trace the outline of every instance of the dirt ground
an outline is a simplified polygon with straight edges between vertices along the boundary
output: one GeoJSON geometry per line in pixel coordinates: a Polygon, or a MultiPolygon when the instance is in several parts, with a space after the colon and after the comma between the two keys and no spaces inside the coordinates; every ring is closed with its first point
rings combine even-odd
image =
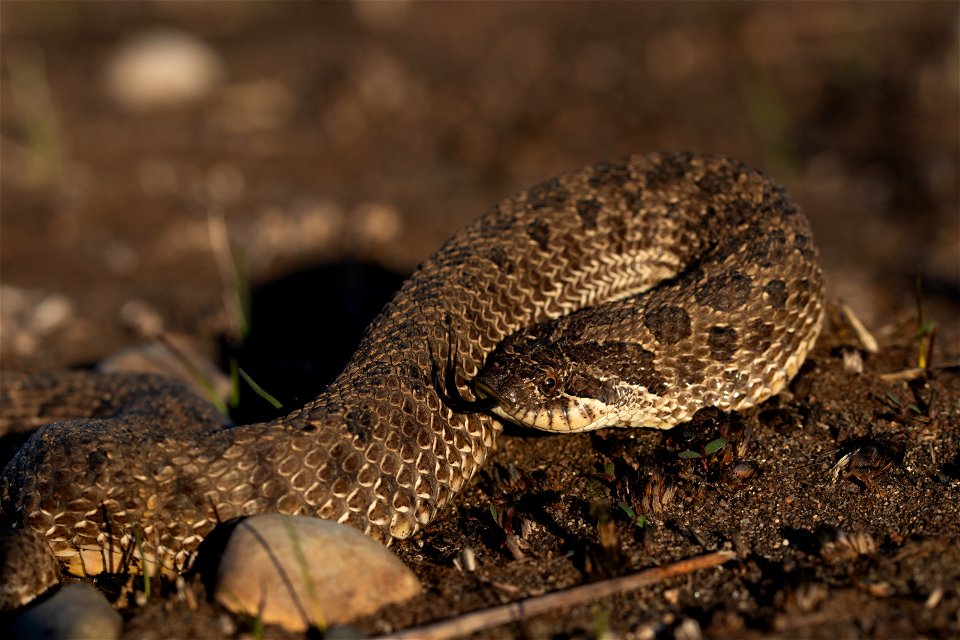
{"type": "MultiPolygon", "coordinates": [[[[493,629],[483,637],[957,637],[960,633],[960,19],[956,2],[812,3],[185,3],[9,2],[0,3],[0,164],[0,351],[3,370],[87,367],[159,330],[189,338],[223,366],[232,357],[289,407],[309,398],[337,373],[368,322],[408,273],[455,230],[501,198],[564,170],[630,153],[680,149],[727,154],[759,167],[785,186],[812,218],[832,303],[824,336],[787,393],[744,415],[701,414],[695,423],[665,433],[617,430],[570,436],[543,436],[508,427],[491,462],[433,525],[395,549],[424,582],[423,596],[355,624],[365,635],[387,632],[721,549],[736,550],[737,560],[713,569],[493,629]],[[220,67],[219,80],[193,101],[149,108],[127,104],[106,89],[107,71],[137,34],[159,27],[173,27],[203,39],[220,67]],[[245,266],[252,297],[251,332],[240,344],[232,282],[223,275],[221,230],[245,266]],[[937,323],[928,372],[913,380],[901,374],[919,363],[918,326],[937,323]],[[870,354],[839,309],[847,303],[880,343],[870,354]],[[727,445],[698,459],[682,458],[721,436],[727,445]],[[463,549],[475,553],[476,570],[463,571],[463,549]],[[637,524],[620,503],[647,519],[637,524]]],[[[125,638],[232,637],[253,631],[201,599],[195,606],[167,590],[144,605],[123,607],[125,638]]],[[[271,415],[256,397],[243,403],[240,422],[271,415]]]]}

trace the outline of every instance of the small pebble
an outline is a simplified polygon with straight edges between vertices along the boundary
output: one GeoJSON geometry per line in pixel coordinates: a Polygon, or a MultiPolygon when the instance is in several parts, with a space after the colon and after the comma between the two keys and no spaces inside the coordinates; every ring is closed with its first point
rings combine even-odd
{"type": "Polygon", "coordinates": [[[51,294],[46,297],[34,308],[28,323],[28,329],[38,335],[43,336],[51,334],[68,321],[73,314],[73,307],[70,301],[64,296],[60,294],[51,294]]]}
{"type": "Polygon", "coordinates": [[[383,546],[352,527],[321,519],[275,514],[265,514],[248,518],[237,525],[226,544],[218,569],[214,594],[216,601],[232,612],[260,618],[263,623],[280,625],[289,631],[303,631],[310,627],[322,628],[332,624],[344,624],[360,616],[374,612],[386,604],[403,602],[420,593],[422,587],[413,572],[383,546]]]}
{"type": "Polygon", "coordinates": [[[841,349],[844,372],[851,374],[863,374],[863,361],[862,356],[859,350],[847,347],[841,349]]]}
{"type": "Polygon", "coordinates": [[[84,583],[76,583],[65,587],[46,601],[25,611],[14,620],[12,627],[14,638],[73,640],[71,639],[96,638],[100,640],[113,640],[120,636],[122,621],[121,617],[102,594],[93,587],[84,583]]]}
{"type": "Polygon", "coordinates": [[[700,640],[703,636],[701,628],[698,622],[692,618],[686,618],[677,626],[674,632],[674,638],[677,640],[700,640]]]}
{"type": "Polygon", "coordinates": [[[461,550],[458,558],[454,561],[457,568],[468,573],[476,572],[477,566],[476,555],[474,549],[469,545],[465,545],[461,550]]]}

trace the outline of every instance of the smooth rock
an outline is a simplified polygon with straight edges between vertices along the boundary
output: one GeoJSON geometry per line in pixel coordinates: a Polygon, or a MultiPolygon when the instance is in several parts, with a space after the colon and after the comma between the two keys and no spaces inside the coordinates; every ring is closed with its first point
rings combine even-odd
{"type": "Polygon", "coordinates": [[[215,600],[232,612],[260,618],[264,623],[278,624],[291,631],[302,631],[310,627],[324,628],[332,624],[342,624],[375,611],[386,604],[403,602],[421,592],[421,586],[413,572],[384,547],[352,527],[321,519],[273,514],[265,514],[248,518],[238,524],[228,540],[219,564],[214,592],[215,600]]]}
{"type": "Polygon", "coordinates": [[[112,607],[105,597],[93,587],[84,583],[76,583],[65,587],[49,599],[19,615],[13,623],[12,628],[14,638],[33,639],[51,639],[66,640],[94,638],[101,640],[114,640],[120,636],[122,625],[122,618],[112,607]]]}

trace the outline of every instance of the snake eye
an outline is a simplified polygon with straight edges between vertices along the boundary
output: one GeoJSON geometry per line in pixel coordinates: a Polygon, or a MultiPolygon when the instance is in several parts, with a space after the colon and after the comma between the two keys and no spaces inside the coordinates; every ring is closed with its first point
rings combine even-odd
{"type": "Polygon", "coordinates": [[[556,389],[558,381],[555,375],[547,373],[542,381],[541,386],[542,389],[545,394],[549,394],[553,393],[556,389]]]}

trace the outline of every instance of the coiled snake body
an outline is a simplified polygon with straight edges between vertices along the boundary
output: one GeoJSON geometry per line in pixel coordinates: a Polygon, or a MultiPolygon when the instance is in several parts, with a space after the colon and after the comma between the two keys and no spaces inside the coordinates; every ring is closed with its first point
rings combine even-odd
{"type": "MultiPolygon", "coordinates": [[[[649,426],[668,427],[689,418],[700,407],[742,408],[774,394],[795,373],[819,331],[822,297],[820,274],[807,220],[779,187],[749,168],[719,157],[662,153],[600,164],[560,176],[501,202],[460,232],[417,269],[369,328],[347,368],[318,398],[285,417],[269,423],[227,428],[204,402],[175,383],[148,376],[112,376],[87,373],[2,376],[4,420],[59,420],[38,430],[5,469],[0,484],[2,525],[39,531],[71,572],[89,574],[153,563],[169,574],[184,569],[204,536],[221,520],[267,511],[312,515],[349,523],[382,541],[408,537],[431,519],[471,477],[492,449],[499,425],[489,414],[456,412],[436,384],[437,362],[455,364],[450,386],[468,400],[476,397],[470,383],[498,344],[514,332],[585,308],[656,289],[638,299],[648,307],[615,305],[613,318],[580,327],[596,345],[630,342],[621,328],[638,324],[645,333],[641,359],[607,349],[655,409],[647,413],[649,426]]],[[[643,410],[628,422],[644,424],[643,410]]]]}

